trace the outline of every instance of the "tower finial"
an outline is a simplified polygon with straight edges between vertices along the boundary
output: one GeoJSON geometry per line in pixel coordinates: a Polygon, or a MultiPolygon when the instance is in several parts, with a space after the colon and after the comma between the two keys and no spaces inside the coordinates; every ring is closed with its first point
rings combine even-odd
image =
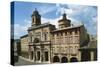
{"type": "Polygon", "coordinates": [[[63,19],[66,19],[66,13],[64,11],[63,15],[63,19]]]}
{"type": "Polygon", "coordinates": [[[37,8],[35,8],[35,11],[37,11],[37,8]]]}

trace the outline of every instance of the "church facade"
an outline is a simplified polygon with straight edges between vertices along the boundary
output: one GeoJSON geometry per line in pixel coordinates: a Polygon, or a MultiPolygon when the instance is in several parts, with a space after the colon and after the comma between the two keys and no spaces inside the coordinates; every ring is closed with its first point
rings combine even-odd
{"type": "MultiPolygon", "coordinates": [[[[58,23],[59,29],[56,28],[55,25],[53,25],[49,23],[47,23],[41,24],[41,16],[37,10],[36,10],[34,11],[33,12],[31,16],[32,20],[31,27],[29,27],[27,31],[28,31],[28,34],[24,37],[22,36],[20,40],[21,41],[21,45],[22,51],[27,51],[28,57],[28,59],[32,60],[35,63],[60,63],[75,62],[82,61],[82,51],[85,52],[82,50],[86,50],[86,49],[82,48],[88,46],[89,41],[90,43],[89,35],[86,30],[84,25],[81,25],[75,26],[71,24],[71,20],[68,19],[65,13],[63,14],[61,19],[57,21],[59,22],[58,23]]],[[[93,59],[98,57],[94,57],[94,56],[97,51],[94,47],[94,49],[88,50],[86,51],[89,51],[89,57],[88,55],[89,59],[90,60],[86,60],[88,61],[95,60],[93,59]]],[[[88,58],[84,58],[84,62],[86,59],[88,58]]],[[[87,57],[87,54],[86,55],[87,57]]]]}

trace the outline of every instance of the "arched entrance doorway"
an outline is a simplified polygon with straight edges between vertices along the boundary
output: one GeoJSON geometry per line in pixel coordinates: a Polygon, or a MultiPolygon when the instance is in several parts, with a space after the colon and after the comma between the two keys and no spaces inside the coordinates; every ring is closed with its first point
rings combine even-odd
{"type": "Polygon", "coordinates": [[[65,63],[68,62],[68,61],[67,57],[62,57],[61,59],[61,63],[65,63]]]}
{"type": "Polygon", "coordinates": [[[53,58],[53,62],[60,62],[60,60],[58,56],[54,56],[53,58]]]}
{"type": "Polygon", "coordinates": [[[78,62],[77,58],[73,57],[70,59],[70,62],[78,62]]]}

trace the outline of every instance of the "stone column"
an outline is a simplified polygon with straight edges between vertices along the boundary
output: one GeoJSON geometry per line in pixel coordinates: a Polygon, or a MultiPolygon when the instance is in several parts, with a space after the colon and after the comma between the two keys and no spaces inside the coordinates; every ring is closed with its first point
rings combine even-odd
{"type": "Polygon", "coordinates": [[[58,55],[60,63],[59,61],[60,64],[61,62],[61,56],[62,58],[61,54],[59,55],[58,55]]]}
{"type": "Polygon", "coordinates": [[[53,63],[54,52],[53,51],[53,46],[51,49],[51,63],[53,63]]]}
{"type": "Polygon", "coordinates": [[[35,61],[37,64],[37,51],[35,51],[35,61]]]}
{"type": "Polygon", "coordinates": [[[30,61],[31,59],[31,47],[29,45],[29,51],[28,52],[30,61]]]}
{"type": "Polygon", "coordinates": [[[51,56],[50,55],[50,50],[48,50],[48,62],[50,63],[51,56]]]}
{"type": "Polygon", "coordinates": [[[91,57],[91,61],[95,60],[94,59],[94,52],[92,50],[90,53],[91,57]]]}
{"type": "Polygon", "coordinates": [[[40,60],[42,64],[42,52],[40,50],[40,60]]]}
{"type": "Polygon", "coordinates": [[[31,61],[31,55],[29,53],[29,58],[31,61]]]}
{"type": "Polygon", "coordinates": [[[68,57],[68,62],[70,62],[70,58],[71,58],[70,54],[68,52],[67,59],[68,57]]]}
{"type": "Polygon", "coordinates": [[[78,61],[81,62],[81,51],[79,51],[78,61]]]}

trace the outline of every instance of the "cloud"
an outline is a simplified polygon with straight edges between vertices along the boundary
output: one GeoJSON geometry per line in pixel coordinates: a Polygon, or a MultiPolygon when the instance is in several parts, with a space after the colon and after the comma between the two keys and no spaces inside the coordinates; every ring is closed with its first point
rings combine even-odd
{"type": "Polygon", "coordinates": [[[18,39],[19,37],[24,35],[28,33],[27,32],[28,27],[30,27],[31,23],[31,21],[27,20],[22,21],[26,24],[23,25],[19,24],[14,24],[14,39],[18,39]]]}
{"type": "Polygon", "coordinates": [[[52,24],[56,26],[57,29],[58,27],[58,20],[61,19],[61,15],[60,17],[54,19],[50,19],[42,17],[41,19],[42,23],[48,23],[52,24]]]}
{"type": "Polygon", "coordinates": [[[48,9],[48,5],[46,8],[46,6],[44,7],[40,7],[39,11],[40,9],[40,12],[41,15],[54,11],[55,9],[56,11],[56,7],[49,7],[48,9]]]}
{"type": "Polygon", "coordinates": [[[65,12],[66,13],[68,18],[71,19],[72,22],[70,23],[74,23],[72,24],[77,25],[84,24],[89,34],[91,34],[96,35],[97,33],[97,7],[95,6],[79,5],[67,5],[66,4],[67,8],[62,7],[60,4],[58,5],[57,6],[59,10],[55,13],[58,14],[60,13],[61,14],[65,12]]]}
{"type": "Polygon", "coordinates": [[[68,5],[58,4],[56,4],[57,9],[56,14],[60,14],[58,13],[63,14],[65,12],[67,14],[72,14],[73,10],[71,9],[69,9],[68,5]]]}

